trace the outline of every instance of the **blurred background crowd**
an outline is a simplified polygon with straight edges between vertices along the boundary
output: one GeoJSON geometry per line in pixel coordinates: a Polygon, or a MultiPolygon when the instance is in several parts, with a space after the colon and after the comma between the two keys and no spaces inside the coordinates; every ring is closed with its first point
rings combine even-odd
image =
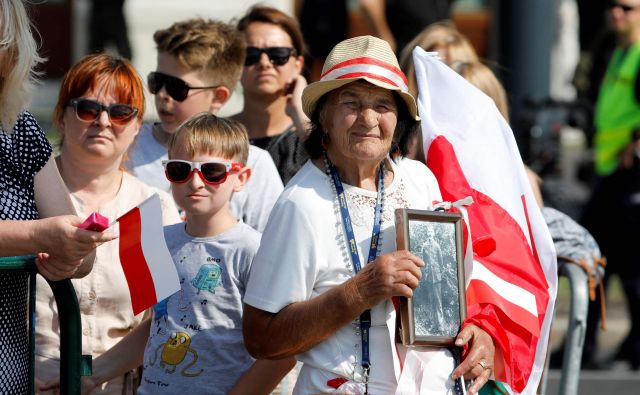
{"type": "MultiPolygon", "coordinates": [[[[300,22],[306,46],[304,74],[309,82],[318,80],[325,57],[334,45],[345,38],[368,34],[387,40],[403,62],[414,45],[439,52],[444,61],[456,50],[455,36],[443,33],[429,45],[413,39],[431,24],[458,31],[473,47],[479,59],[466,59],[450,65],[463,75],[470,63],[479,62],[493,71],[504,87],[507,106],[503,113],[510,122],[524,162],[542,179],[541,190],[545,205],[556,208],[587,227],[597,240],[604,256],[608,258],[607,277],[623,279],[608,283],[612,333],[596,335],[598,313],[594,310],[583,357],[583,367],[602,369],[615,368],[636,371],[640,368],[640,345],[638,309],[625,308],[639,302],[640,286],[634,242],[640,223],[640,168],[636,140],[640,134],[632,133],[625,142],[624,156],[600,163],[595,159],[599,142],[597,125],[607,125],[610,120],[596,110],[608,67],[615,62],[623,63],[640,37],[640,0],[272,0],[261,2],[296,16],[300,22]],[[598,341],[605,350],[598,350],[598,341]]],[[[51,139],[57,138],[50,119],[62,76],[79,59],[87,53],[104,50],[129,58],[143,77],[154,70],[156,60],[153,32],[176,21],[197,16],[225,21],[236,20],[257,1],[141,0],[47,0],[32,3],[30,11],[41,40],[41,55],[48,60],[42,65],[43,81],[31,109],[51,139]]],[[[238,86],[230,101],[220,112],[222,116],[238,113],[243,107],[242,87],[238,86]]],[[[638,100],[626,99],[631,111],[640,111],[638,100]]],[[[639,61],[629,71],[632,81],[640,68],[639,61]]],[[[155,111],[147,111],[144,118],[155,119],[155,111]]],[[[153,96],[147,92],[148,107],[152,108],[153,96]]],[[[559,315],[567,309],[560,306],[559,315]]]]}

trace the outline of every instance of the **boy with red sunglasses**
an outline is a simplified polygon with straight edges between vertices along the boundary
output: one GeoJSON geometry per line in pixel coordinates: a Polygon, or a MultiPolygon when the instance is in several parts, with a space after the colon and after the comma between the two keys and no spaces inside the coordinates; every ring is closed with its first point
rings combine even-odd
{"type": "Polygon", "coordinates": [[[168,142],[169,159],[164,163],[175,201],[185,210],[186,222],[164,227],[165,238],[181,279],[181,290],[154,307],[153,317],[136,328],[115,346],[93,361],[93,376],[83,378],[83,391],[91,390],[103,382],[143,363],[144,372],[137,394],[235,394],[269,393],[295,364],[294,358],[274,361],[266,360],[253,361],[244,345],[242,331],[242,301],[252,261],[260,243],[260,233],[235,218],[228,207],[232,193],[241,191],[251,175],[251,169],[246,166],[249,146],[246,130],[239,122],[218,117],[209,113],[201,113],[187,120],[174,134],[168,142]]]}
{"type": "MultiPolygon", "coordinates": [[[[217,113],[229,99],[240,78],[245,60],[245,38],[234,26],[217,21],[198,19],[192,19],[175,23],[167,29],[158,30],[153,36],[158,50],[157,69],[148,75],[147,80],[149,91],[155,95],[155,103],[160,122],[143,125],[139,132],[137,144],[130,150],[127,166],[132,173],[148,184],[169,191],[169,183],[163,175],[163,161],[167,159],[167,143],[175,131],[186,119],[200,112],[217,113]]],[[[247,184],[243,190],[234,194],[231,201],[231,210],[234,215],[259,231],[263,230],[272,207],[284,187],[271,157],[266,151],[252,146],[249,150],[248,163],[256,174],[247,184]]]]}

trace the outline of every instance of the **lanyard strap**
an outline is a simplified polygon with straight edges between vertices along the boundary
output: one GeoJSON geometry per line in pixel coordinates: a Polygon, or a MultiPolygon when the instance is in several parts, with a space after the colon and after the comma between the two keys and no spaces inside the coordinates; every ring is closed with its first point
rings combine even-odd
{"type": "MultiPolygon", "coordinates": [[[[326,166],[327,166],[336,191],[348,245],[354,270],[356,274],[361,270],[361,264],[352,224],[350,217],[343,185],[340,179],[336,167],[329,161],[325,151],[324,155],[326,166]]],[[[383,185],[384,179],[384,163],[381,163],[378,175],[378,187],[373,228],[372,230],[371,241],[367,263],[371,262],[376,258],[379,244],[378,243],[381,229],[383,185]]],[[[360,314],[359,325],[361,334],[363,378],[366,386],[370,369],[369,346],[369,331],[371,324],[371,314],[369,309],[360,314]]]]}

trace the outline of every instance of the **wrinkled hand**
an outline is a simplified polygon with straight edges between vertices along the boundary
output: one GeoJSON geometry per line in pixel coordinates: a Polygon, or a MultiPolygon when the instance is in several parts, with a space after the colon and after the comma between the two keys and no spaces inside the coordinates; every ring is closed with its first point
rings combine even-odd
{"type": "Polygon", "coordinates": [[[469,343],[470,347],[464,359],[454,371],[451,378],[455,380],[464,375],[465,380],[473,380],[468,394],[476,394],[490,378],[493,372],[493,367],[495,350],[495,346],[491,337],[486,331],[472,324],[465,326],[458,335],[456,339],[455,345],[461,347],[469,343]]]}
{"type": "Polygon", "coordinates": [[[424,262],[418,257],[405,250],[401,250],[382,255],[367,265],[352,279],[355,290],[357,301],[363,305],[364,309],[370,308],[389,298],[396,296],[400,296],[411,297],[421,278],[421,272],[420,268],[425,266],[424,262]]]}
{"type": "Polygon", "coordinates": [[[69,215],[48,218],[36,221],[33,238],[37,244],[36,250],[41,252],[37,255],[36,264],[41,274],[47,278],[54,281],[69,277],[75,273],[82,263],[82,259],[103,243],[118,238],[113,232],[108,232],[101,233],[77,228],[83,221],[80,217],[69,215]]]}

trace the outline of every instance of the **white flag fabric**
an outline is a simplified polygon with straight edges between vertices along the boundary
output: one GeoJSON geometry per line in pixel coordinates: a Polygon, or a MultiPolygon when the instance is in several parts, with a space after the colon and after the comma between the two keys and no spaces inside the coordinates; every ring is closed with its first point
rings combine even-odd
{"type": "Polygon", "coordinates": [[[159,195],[156,193],[117,219],[120,227],[119,253],[120,259],[130,292],[134,314],[138,314],[180,290],[179,275],[165,241],[162,220],[162,211],[159,195]]]}
{"type": "Polygon", "coordinates": [[[508,385],[512,393],[535,394],[543,371],[557,287],[557,262],[552,240],[539,208],[536,203],[511,130],[491,99],[447,66],[421,49],[417,47],[413,53],[419,91],[418,107],[421,120],[427,164],[438,180],[444,201],[455,201],[471,195],[475,203],[467,208],[468,219],[473,255],[465,263],[467,290],[467,323],[474,323],[491,334],[496,345],[496,355],[494,363],[494,377],[508,385]]]}

